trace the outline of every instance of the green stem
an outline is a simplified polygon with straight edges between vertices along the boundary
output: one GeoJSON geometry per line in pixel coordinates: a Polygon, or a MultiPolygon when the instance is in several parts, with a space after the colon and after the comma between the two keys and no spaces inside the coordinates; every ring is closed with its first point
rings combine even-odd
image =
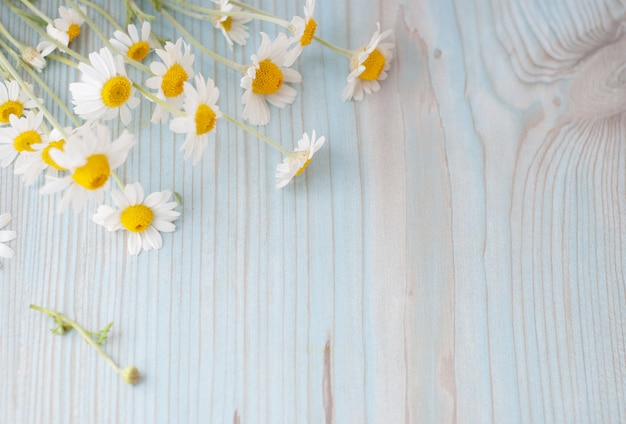
{"type": "MultiPolygon", "coordinates": [[[[0,64],[4,66],[6,69],[35,104],[54,128],[57,129],[64,139],[68,139],[64,129],[61,125],[35,95],[29,86],[24,81],[16,70],[3,53],[0,51],[0,64]]],[[[16,60],[22,60],[17,58],[16,58],[16,60]]]]}
{"type": "Polygon", "coordinates": [[[148,91],[141,85],[133,81],[133,87],[139,91],[143,95],[148,99],[166,109],[171,113],[176,116],[183,116],[187,115],[184,112],[173,107],[152,93],[148,91]]]}
{"type": "Polygon", "coordinates": [[[4,25],[0,22],[0,34],[2,35],[12,44],[18,49],[21,51],[25,48],[25,45],[14,38],[4,25]]]}
{"type": "Polygon", "coordinates": [[[31,1],[25,0],[20,0],[21,3],[25,6],[32,12],[40,18],[49,24],[54,25],[54,24],[53,20],[43,13],[30,2],[31,1]]]}
{"type": "Polygon", "coordinates": [[[102,16],[109,21],[109,22],[114,28],[123,32],[126,30],[120,25],[117,22],[107,11],[98,5],[88,0],[77,0],[81,3],[91,8],[97,12],[102,16]]]}
{"type": "Polygon", "coordinates": [[[241,65],[224,57],[213,52],[205,47],[195,38],[174,18],[170,14],[164,10],[161,10],[161,14],[177,28],[179,32],[199,50],[216,61],[221,63],[242,73],[246,72],[247,67],[241,65]]]}
{"type": "Polygon", "coordinates": [[[111,174],[113,178],[123,192],[125,185],[115,170],[113,170],[112,169],[111,174]]]}
{"type": "Polygon", "coordinates": [[[104,350],[99,344],[94,341],[90,333],[77,323],[74,321],[58,312],[32,304],[31,303],[30,308],[43,313],[56,320],[58,320],[76,330],[86,342],[96,349],[96,350],[117,373],[121,375],[122,370],[104,350]]]}
{"type": "Polygon", "coordinates": [[[58,62],[65,64],[65,65],[73,68],[77,68],[78,64],[62,56],[52,53],[47,56],[47,57],[58,62]]]}
{"type": "Polygon", "coordinates": [[[110,43],[108,38],[104,34],[98,27],[93,20],[86,15],[76,4],[73,0],[67,0],[69,4],[71,4],[81,16],[89,26],[91,30],[93,30],[104,43],[106,47],[114,53],[122,56],[125,62],[148,74],[153,75],[149,67],[129,58],[125,55],[121,53],[110,43]]]}
{"type": "Polygon", "coordinates": [[[245,124],[226,114],[222,112],[222,117],[228,121],[238,126],[253,135],[257,137],[266,143],[275,148],[284,154],[288,156],[294,155],[292,151],[288,150],[273,140],[257,131],[245,124]]]}

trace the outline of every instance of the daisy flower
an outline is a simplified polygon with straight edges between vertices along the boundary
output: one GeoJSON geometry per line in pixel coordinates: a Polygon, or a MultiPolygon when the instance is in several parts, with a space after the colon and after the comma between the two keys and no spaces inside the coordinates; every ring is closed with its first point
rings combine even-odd
{"type": "Polygon", "coordinates": [[[187,134],[185,141],[181,147],[185,152],[184,158],[186,159],[193,154],[193,166],[199,161],[208,143],[208,134],[215,128],[216,120],[222,116],[221,112],[216,103],[219,96],[219,89],[214,85],[214,81],[210,78],[205,81],[202,75],[196,75],[195,80],[195,88],[188,83],[189,86],[185,88],[185,94],[184,109],[187,114],[186,116],[174,118],[170,122],[170,130],[179,134],[187,134]]]}
{"type": "Polygon", "coordinates": [[[93,216],[94,222],[105,227],[109,231],[116,231],[123,228],[129,232],[128,243],[128,250],[131,255],[138,255],[142,250],[160,249],[164,243],[160,232],[173,232],[176,228],[172,222],[180,216],[180,212],[172,210],[177,206],[177,202],[168,202],[172,195],[170,191],[155,192],[149,195],[144,199],[144,190],[139,182],[126,185],[123,191],[113,190],[111,196],[115,204],[119,209],[115,209],[107,205],[101,205],[93,216]]]}
{"type": "Polygon", "coordinates": [[[141,61],[150,53],[151,47],[150,41],[151,29],[151,25],[147,20],[142,24],[140,37],[137,27],[133,24],[128,24],[128,34],[116,29],[114,33],[114,38],[109,40],[112,46],[124,55],[133,60],[137,61],[141,61]]]}
{"type": "MultiPolygon", "coordinates": [[[[184,83],[194,75],[192,66],[194,61],[194,56],[190,51],[190,46],[180,38],[175,43],[167,42],[163,48],[154,50],[164,63],[153,61],[150,66],[151,71],[155,75],[147,80],[146,84],[149,88],[158,90],[157,97],[176,109],[180,109],[184,100],[184,83]],[[184,48],[184,52],[180,49],[184,48]]],[[[152,123],[165,122],[169,115],[168,110],[157,104],[151,120],[152,123]]]]}
{"type": "Polygon", "coordinates": [[[27,46],[22,50],[21,55],[22,59],[28,64],[35,70],[40,73],[45,67],[47,63],[45,59],[41,54],[36,48],[31,46],[27,46]]]}
{"type": "Polygon", "coordinates": [[[118,55],[114,56],[107,47],[100,49],[99,53],[95,52],[88,54],[91,65],[84,63],[79,63],[78,68],[82,73],[80,82],[70,83],[69,88],[72,94],[72,101],[75,113],[85,120],[94,121],[99,119],[110,120],[120,116],[122,123],[126,126],[131,120],[130,109],[137,107],[140,102],[138,98],[133,96],[134,90],[126,73],[122,56],[118,55]]]}
{"type": "MultiPolygon", "coordinates": [[[[53,24],[48,24],[46,29],[48,36],[66,47],[80,34],[82,25],[85,21],[77,10],[60,6],[58,10],[60,18],[55,19],[53,24]]],[[[44,39],[37,45],[36,49],[41,52],[41,56],[45,57],[51,53],[56,49],[56,45],[48,39],[44,39]]],[[[84,6],[80,6],[80,10],[86,15],[87,10],[84,6]]]]}
{"type": "MultiPolygon", "coordinates": [[[[243,46],[247,44],[247,40],[249,36],[248,30],[245,24],[246,24],[252,20],[250,18],[246,18],[227,16],[217,16],[212,19],[215,27],[215,28],[220,29],[232,51],[233,42],[243,46]]],[[[242,9],[231,4],[228,0],[213,1],[219,4],[220,7],[220,11],[231,12],[237,12],[242,10],[242,9]]]]}
{"type": "MultiPolygon", "coordinates": [[[[57,164],[50,156],[50,149],[56,149],[63,150],[65,142],[64,138],[57,129],[53,129],[45,141],[32,145],[33,151],[25,151],[20,154],[15,162],[14,173],[17,175],[21,175],[26,185],[30,185],[36,181],[43,170],[51,168],[57,171],[66,171],[66,169],[57,164]]],[[[65,133],[70,135],[72,128],[64,128],[65,133]]]]}
{"type": "Polygon", "coordinates": [[[381,43],[381,41],[390,35],[392,31],[388,30],[380,34],[380,24],[377,24],[377,30],[373,35],[368,45],[353,52],[350,62],[350,67],[351,71],[347,78],[348,83],[343,92],[343,99],[348,100],[353,99],[358,101],[363,99],[364,93],[369,93],[378,91],[380,87],[379,81],[386,79],[387,75],[393,55],[392,52],[393,44],[389,43],[381,43]]]}
{"type": "MultiPolygon", "coordinates": [[[[17,236],[17,233],[14,231],[8,230],[0,231],[0,257],[8,258],[12,258],[15,252],[4,243],[14,240],[17,236]]],[[[5,227],[12,221],[12,216],[8,213],[0,214],[0,229],[5,227]]]]}
{"type": "Polygon", "coordinates": [[[23,116],[24,110],[35,108],[36,106],[35,102],[22,90],[18,82],[14,80],[10,81],[0,82],[0,125],[4,125],[9,123],[9,117],[12,115],[19,117],[23,116]]]}
{"type": "Polygon", "coordinates": [[[76,213],[81,211],[90,193],[98,203],[102,203],[104,191],[108,185],[112,170],[123,164],[134,143],[134,136],[125,130],[118,139],[111,141],[110,129],[102,124],[96,124],[92,128],[84,126],[74,132],[64,144],[62,150],[55,148],[50,149],[49,153],[52,160],[60,167],[68,170],[70,175],[60,178],[46,176],[47,184],[40,190],[41,194],[49,194],[65,190],[59,208],[60,212],[64,211],[70,203],[76,213]]]}
{"type": "Polygon", "coordinates": [[[28,111],[25,117],[19,117],[16,115],[9,115],[10,126],[4,128],[0,128],[0,167],[5,168],[11,164],[20,153],[27,151],[34,151],[33,146],[44,141],[44,136],[41,131],[41,126],[44,115],[40,112],[35,114],[33,111],[28,111]]]}
{"type": "Polygon", "coordinates": [[[313,17],[315,4],[315,0],[307,0],[306,5],[304,8],[305,17],[295,16],[291,21],[293,36],[290,40],[291,43],[295,43],[295,46],[291,48],[286,55],[285,66],[291,66],[297,59],[300,55],[304,47],[309,45],[313,39],[317,27],[317,23],[313,17]]]}
{"type": "Polygon", "coordinates": [[[267,34],[261,32],[262,43],[257,54],[252,56],[252,65],[249,66],[241,80],[241,87],[245,89],[242,99],[244,105],[243,118],[255,125],[265,125],[269,123],[270,117],[268,102],[277,107],[282,108],[293,102],[297,94],[296,89],[284,83],[297,83],[301,81],[301,73],[284,66],[286,52],[290,42],[285,34],[280,33],[272,44],[267,34]]]}
{"type": "Polygon", "coordinates": [[[282,188],[288,184],[294,177],[299,175],[306,169],[315,153],[321,148],[325,141],[325,137],[316,138],[315,130],[313,130],[310,139],[307,133],[304,133],[302,137],[298,142],[298,147],[294,150],[293,154],[283,159],[283,162],[277,166],[276,181],[276,188],[282,188]]]}

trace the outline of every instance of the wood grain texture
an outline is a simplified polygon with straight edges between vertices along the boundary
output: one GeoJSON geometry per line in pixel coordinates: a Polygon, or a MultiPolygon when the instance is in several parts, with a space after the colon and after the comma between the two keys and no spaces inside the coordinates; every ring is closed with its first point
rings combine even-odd
{"type": "MultiPolygon", "coordinates": [[[[329,140],[296,182],[280,192],[274,189],[274,172],[281,155],[225,121],[218,124],[215,139],[196,168],[179,151],[183,138],[150,123],[150,104],[135,113],[138,143],[120,173],[125,182],[140,181],[148,191],[172,189],[181,193],[185,203],[175,233],[166,235],[163,250],[129,257],[123,234],[111,234],[91,222],[93,203],[81,215],[55,213],[60,198],[39,196],[36,187],[25,187],[9,168],[0,171],[0,211],[14,214],[16,258],[0,262],[0,423],[96,422],[233,423],[506,423],[510,422],[617,423],[626,420],[625,304],[626,194],[624,4],[618,1],[448,0],[348,0],[343,2],[317,1],[315,12],[321,37],[352,49],[367,43],[377,23],[394,30],[395,54],[391,70],[380,91],[357,103],[340,101],[349,66],[346,59],[314,43],[296,65],[304,76],[294,106],[273,113],[266,133],[290,148],[303,131],[315,128],[329,140]],[[137,387],[127,387],[75,333],[60,337],[49,334],[50,320],[28,309],[30,302],[58,309],[92,329],[116,322],[106,348],[120,364],[134,363],[146,377],[137,387]]],[[[241,116],[239,76],[196,52],[195,70],[215,78],[221,91],[220,107],[232,116],[241,116]]],[[[231,53],[210,25],[178,17],[206,46],[245,64],[258,45],[254,34],[249,46],[231,53]]],[[[43,74],[69,104],[67,84],[78,79],[78,74],[54,63],[43,74]]],[[[253,4],[287,19],[300,12],[305,3],[258,0],[253,4]]],[[[18,20],[10,20],[3,3],[0,18],[20,40],[35,42],[34,32],[18,20]]],[[[86,29],[74,46],[84,54],[101,45],[94,34],[86,29]]],[[[155,26],[161,36],[177,37],[172,27],[159,18],[155,26]]],[[[122,19],[120,2],[101,0],[108,10],[122,19]]],[[[276,34],[274,25],[254,23],[251,30],[276,34]]],[[[39,2],[54,16],[55,2],[39,2]]]]}

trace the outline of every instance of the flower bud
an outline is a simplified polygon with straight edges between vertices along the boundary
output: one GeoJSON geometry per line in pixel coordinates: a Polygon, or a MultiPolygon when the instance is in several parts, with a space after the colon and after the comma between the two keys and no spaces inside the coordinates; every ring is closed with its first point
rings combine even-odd
{"type": "Polygon", "coordinates": [[[120,375],[121,375],[124,381],[129,384],[135,384],[139,382],[141,378],[141,376],[138,370],[135,366],[127,366],[122,370],[120,375]]]}
{"type": "Polygon", "coordinates": [[[46,61],[39,51],[35,47],[29,46],[22,50],[21,56],[23,60],[38,72],[41,72],[46,65],[46,61]]]}

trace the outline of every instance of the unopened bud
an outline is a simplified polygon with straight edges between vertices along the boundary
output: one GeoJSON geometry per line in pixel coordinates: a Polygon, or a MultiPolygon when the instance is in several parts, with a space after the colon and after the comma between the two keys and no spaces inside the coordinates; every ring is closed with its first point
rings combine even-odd
{"type": "Polygon", "coordinates": [[[121,375],[124,381],[129,384],[135,384],[139,382],[141,378],[141,376],[138,370],[135,366],[127,366],[121,371],[121,375]]]}
{"type": "Polygon", "coordinates": [[[41,72],[46,65],[46,61],[39,51],[35,47],[29,46],[22,50],[21,56],[23,60],[38,72],[41,72]]]}

